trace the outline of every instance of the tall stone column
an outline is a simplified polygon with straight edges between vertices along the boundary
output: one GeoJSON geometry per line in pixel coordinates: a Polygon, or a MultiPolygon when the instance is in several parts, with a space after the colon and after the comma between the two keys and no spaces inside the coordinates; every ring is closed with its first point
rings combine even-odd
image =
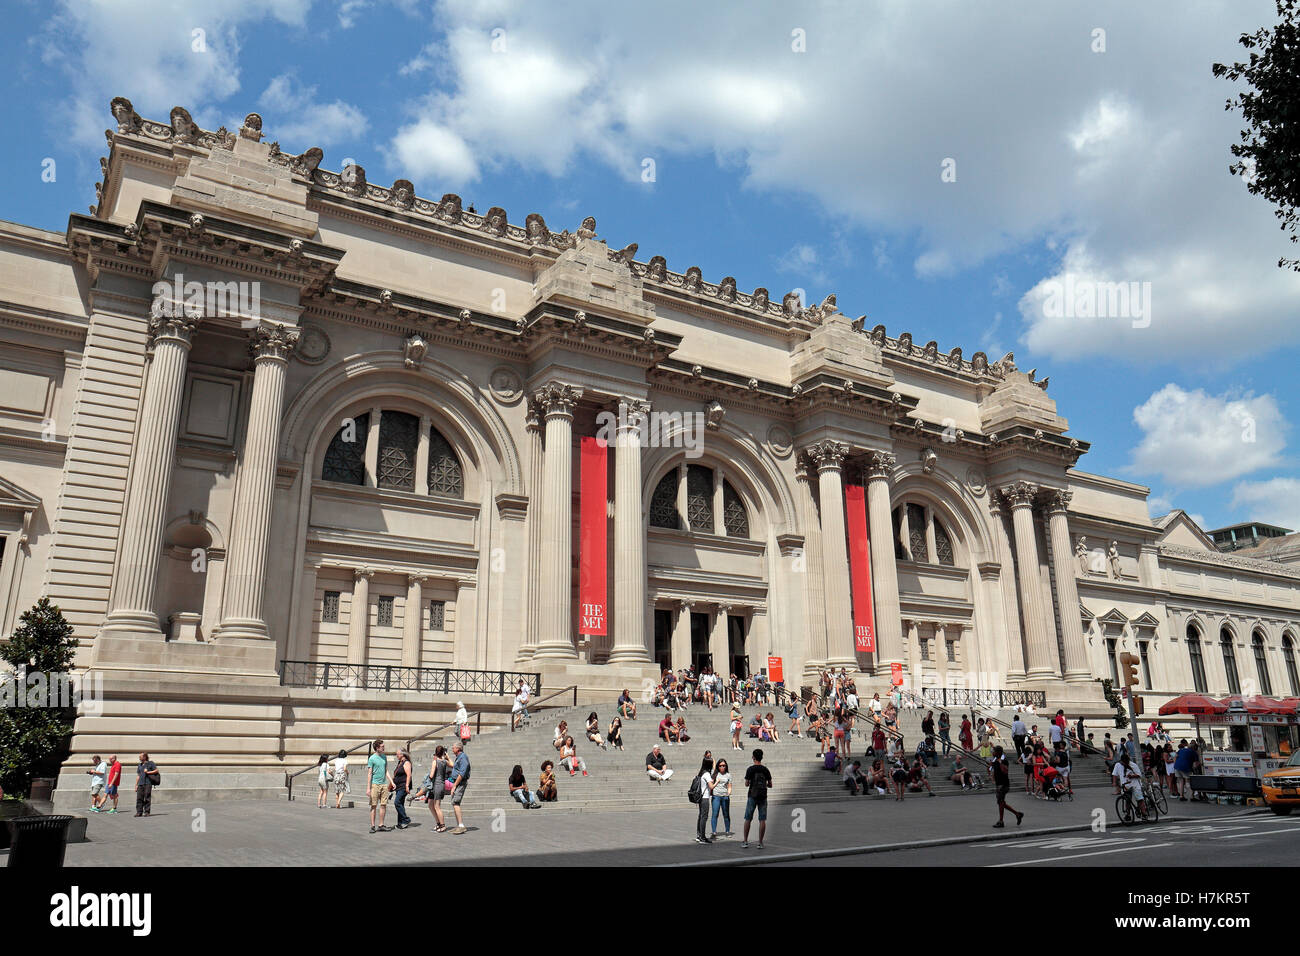
{"type": "Polygon", "coordinates": [[[421,649],[423,630],[423,586],[428,578],[422,575],[408,575],[408,589],[405,607],[402,652],[402,667],[419,667],[421,663],[421,649]]]}
{"type": "Polygon", "coordinates": [[[552,382],[535,393],[545,421],[545,440],[542,500],[541,564],[539,579],[539,621],[538,642],[534,652],[534,659],[577,659],[572,628],[572,424],[578,393],[573,387],[552,382]]]}
{"type": "Polygon", "coordinates": [[[671,641],[670,667],[675,671],[686,667],[692,663],[691,652],[691,615],[692,605],[690,601],[680,600],[676,602],[676,619],[671,641]]]}
{"type": "Polygon", "coordinates": [[[1022,612],[1026,629],[1027,659],[1027,677],[1032,680],[1057,677],[1053,664],[1052,635],[1039,574],[1039,555],[1033,517],[1033,501],[1039,490],[1038,486],[1029,482],[1019,481],[1001,490],[1011,507],[1016,550],[1016,571],[1022,612]]]}
{"type": "Polygon", "coordinates": [[[729,677],[731,669],[729,647],[728,618],[731,607],[725,604],[718,604],[710,636],[710,651],[714,672],[729,677]]]}
{"type": "Polygon", "coordinates": [[[1019,615],[1017,611],[1017,592],[1013,577],[1013,554],[1003,515],[1004,509],[996,493],[989,494],[989,509],[991,528],[996,542],[999,565],[997,576],[997,598],[1000,605],[1007,638],[1005,646],[1007,652],[1006,663],[1006,682],[1015,683],[1025,679],[1024,643],[1019,615]]]}
{"type": "Polygon", "coordinates": [[[527,575],[525,609],[526,617],[525,630],[518,655],[520,661],[530,660],[535,651],[539,629],[539,609],[542,517],[541,510],[544,464],[541,413],[535,400],[529,397],[526,416],[526,440],[529,475],[527,490],[529,497],[527,516],[527,575]]]}
{"type": "Polygon", "coordinates": [[[183,316],[155,318],[151,323],[153,354],[139,417],[139,430],[127,494],[125,521],[111,607],[103,630],[142,632],[162,638],[156,610],[157,576],[173,467],[187,360],[197,319],[183,316]]]}
{"type": "Polygon", "coordinates": [[[367,487],[377,487],[378,477],[378,466],[379,444],[382,410],[376,406],[369,412],[365,452],[364,456],[365,482],[367,487]]]}
{"type": "Polygon", "coordinates": [[[615,458],[615,511],[614,524],[615,602],[614,643],[609,658],[610,663],[649,663],[652,659],[646,639],[646,528],[642,518],[641,486],[642,482],[641,443],[650,403],[628,399],[619,402],[615,458]]]}
{"type": "Polygon", "coordinates": [[[895,455],[876,451],[868,454],[864,463],[868,482],[867,495],[871,568],[874,602],[874,614],[877,642],[877,661],[886,672],[892,663],[905,663],[899,593],[893,541],[893,531],[889,479],[896,464],[895,455]]]}
{"type": "Polygon", "coordinates": [[[1079,602],[1076,577],[1077,564],[1071,547],[1067,513],[1071,492],[1063,490],[1053,490],[1048,493],[1046,505],[1049,521],[1049,531],[1052,565],[1059,606],[1064,650],[1064,675],[1067,681],[1092,682],[1081,619],[1078,612],[1079,602]]]}
{"type": "Polygon", "coordinates": [[[351,665],[365,665],[368,652],[369,596],[369,584],[374,572],[368,568],[354,569],[354,582],[350,608],[347,661],[351,665]]]}
{"type": "Polygon", "coordinates": [[[230,543],[222,622],[218,634],[218,640],[269,638],[263,607],[266,579],[266,570],[284,386],[288,358],[299,336],[298,330],[280,325],[264,326],[254,329],[250,349],[254,356],[254,379],[247,427],[233,505],[234,525],[230,543]]]}
{"type": "Polygon", "coordinates": [[[415,493],[421,495],[427,495],[429,491],[428,478],[430,447],[430,434],[432,423],[431,415],[421,415],[420,420],[415,469],[415,493]]]}
{"type": "Polygon", "coordinates": [[[846,444],[827,439],[807,449],[817,466],[821,515],[821,534],[827,641],[827,669],[844,668],[853,672],[857,670],[851,611],[842,467],[849,450],[846,444]]]}
{"type": "Polygon", "coordinates": [[[795,568],[803,567],[805,619],[806,623],[802,683],[816,687],[819,672],[826,666],[827,651],[824,596],[821,569],[821,535],[813,489],[815,465],[806,454],[800,453],[796,459],[796,476],[799,499],[800,519],[805,536],[802,552],[795,557],[795,568]]]}

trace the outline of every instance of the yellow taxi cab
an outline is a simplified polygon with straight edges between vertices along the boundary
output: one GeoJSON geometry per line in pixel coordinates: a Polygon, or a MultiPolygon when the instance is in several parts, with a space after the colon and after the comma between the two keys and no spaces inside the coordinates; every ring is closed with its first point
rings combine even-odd
{"type": "Polygon", "coordinates": [[[1261,779],[1262,792],[1266,803],[1273,812],[1280,815],[1289,815],[1292,810],[1300,805],[1300,750],[1293,752],[1282,766],[1264,773],[1261,779]]]}

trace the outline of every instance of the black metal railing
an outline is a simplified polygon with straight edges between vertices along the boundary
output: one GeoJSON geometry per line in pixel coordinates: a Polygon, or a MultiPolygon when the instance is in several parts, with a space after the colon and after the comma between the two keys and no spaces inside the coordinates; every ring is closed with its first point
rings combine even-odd
{"type": "Polygon", "coordinates": [[[1046,696],[1044,691],[999,689],[956,688],[938,687],[925,687],[915,696],[930,706],[948,707],[1009,708],[1019,705],[1046,708],[1046,696]]]}
{"type": "Polygon", "coordinates": [[[528,682],[534,694],[541,690],[541,674],[532,672],[488,671],[442,668],[407,667],[395,665],[351,664],[333,662],[281,660],[280,669],[281,684],[285,686],[383,691],[411,691],[439,694],[515,695],[520,678],[528,682]]]}

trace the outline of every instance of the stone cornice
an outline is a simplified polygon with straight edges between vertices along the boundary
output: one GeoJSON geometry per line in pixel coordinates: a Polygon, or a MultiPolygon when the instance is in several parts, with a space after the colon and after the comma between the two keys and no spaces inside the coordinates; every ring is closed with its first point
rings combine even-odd
{"type": "Polygon", "coordinates": [[[1161,558],[1222,567],[1227,567],[1296,580],[1300,580],[1300,567],[1293,567],[1263,560],[1244,558],[1218,552],[1207,552],[1176,545],[1162,544],[1158,546],[1158,553],[1161,558]]]}

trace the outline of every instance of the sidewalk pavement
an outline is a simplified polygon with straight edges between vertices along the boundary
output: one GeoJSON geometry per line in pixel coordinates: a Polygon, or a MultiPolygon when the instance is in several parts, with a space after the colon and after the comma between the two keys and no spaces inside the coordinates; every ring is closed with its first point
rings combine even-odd
{"type": "MultiPolygon", "coordinates": [[[[412,828],[369,835],[368,807],[318,810],[314,803],[253,800],[158,806],[150,818],[88,813],[88,842],[67,846],[65,864],[70,867],[121,866],[332,866],[385,865],[630,866],[744,862],[753,856],[793,858],[813,852],[1009,838],[1066,828],[1085,829],[1092,824],[1096,807],[1105,811],[1109,829],[1118,829],[1110,788],[1079,788],[1074,802],[1050,803],[1013,792],[1008,799],[1026,815],[1020,828],[1009,814],[1006,829],[992,829],[997,809],[992,793],[937,799],[910,795],[901,804],[890,798],[860,797],[807,805],[782,804],[773,790],[764,851],[757,850],[757,819],[752,826],[750,849],[740,848],[744,795],[732,797],[733,837],[705,846],[693,842],[697,809],[683,801],[682,809],[646,812],[558,813],[524,809],[503,795],[498,811],[465,815],[468,834],[434,833],[432,815],[422,803],[411,808],[412,828]]],[[[1220,818],[1243,812],[1239,808],[1172,802],[1170,819],[1220,818]]],[[[390,804],[386,822],[393,825],[397,819],[390,804]]],[[[449,827],[455,822],[446,804],[449,827]]]]}

